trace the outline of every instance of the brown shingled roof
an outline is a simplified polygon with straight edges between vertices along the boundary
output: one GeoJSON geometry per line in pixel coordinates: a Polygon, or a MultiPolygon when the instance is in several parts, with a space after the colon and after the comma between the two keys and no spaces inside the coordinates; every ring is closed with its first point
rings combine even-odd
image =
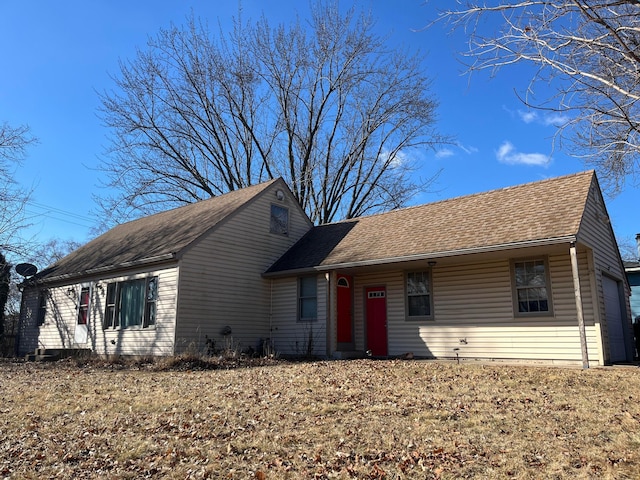
{"type": "Polygon", "coordinates": [[[198,238],[213,228],[263,191],[277,180],[276,179],[185,206],[163,212],[119,225],[81,247],[40,273],[34,278],[40,281],[54,280],[58,278],[74,277],[93,272],[122,268],[131,265],[140,265],[174,257],[198,238]]]}
{"type": "Polygon", "coordinates": [[[580,173],[393,211],[386,213],[315,227],[270,268],[267,273],[317,268],[326,269],[340,265],[373,263],[412,258],[476,251],[546,240],[567,238],[578,233],[590,188],[595,178],[594,171],[580,173]]]}

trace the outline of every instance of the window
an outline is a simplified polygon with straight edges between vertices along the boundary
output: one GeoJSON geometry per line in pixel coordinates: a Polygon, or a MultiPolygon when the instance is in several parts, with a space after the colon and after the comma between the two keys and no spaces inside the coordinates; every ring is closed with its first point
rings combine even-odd
{"type": "Polygon", "coordinates": [[[143,327],[155,326],[156,322],[156,312],[157,290],[157,277],[153,277],[148,279],[146,289],[145,310],[144,323],[143,327]]]}
{"type": "Polygon", "coordinates": [[[47,290],[41,290],[39,294],[39,303],[38,307],[37,320],[38,326],[44,325],[46,317],[47,295],[47,290]]]}
{"type": "Polygon", "coordinates": [[[515,261],[512,264],[512,269],[514,288],[514,300],[517,305],[517,313],[522,315],[535,314],[548,314],[552,312],[548,288],[549,283],[548,272],[545,259],[533,259],[529,260],[515,261]]]}
{"type": "Polygon", "coordinates": [[[428,271],[421,271],[419,272],[409,272],[406,276],[406,304],[407,318],[411,320],[418,319],[432,318],[432,311],[431,298],[432,300],[430,275],[428,271]]]}
{"type": "Polygon", "coordinates": [[[298,321],[315,321],[317,318],[317,281],[315,276],[310,276],[308,277],[300,277],[298,283],[298,321]]]}
{"type": "Polygon", "coordinates": [[[107,291],[105,307],[104,328],[129,328],[134,327],[147,328],[155,325],[156,320],[157,287],[158,281],[157,277],[144,278],[111,283],[107,285],[107,291]]]}
{"type": "Polygon", "coordinates": [[[286,235],[288,234],[288,209],[284,207],[272,204],[271,207],[270,230],[271,233],[286,235]]]}
{"type": "Polygon", "coordinates": [[[118,320],[116,314],[116,301],[117,283],[109,283],[107,286],[106,304],[105,311],[104,324],[104,328],[115,328],[119,327],[118,320]]]}
{"type": "Polygon", "coordinates": [[[90,288],[88,287],[83,287],[81,290],[79,299],[78,312],[77,325],[87,325],[88,321],[89,310],[90,288]]]}

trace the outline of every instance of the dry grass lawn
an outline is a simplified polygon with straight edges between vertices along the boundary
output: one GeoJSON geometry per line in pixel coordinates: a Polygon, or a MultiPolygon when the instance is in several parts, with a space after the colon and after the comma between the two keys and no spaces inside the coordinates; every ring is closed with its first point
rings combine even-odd
{"type": "Polygon", "coordinates": [[[515,478],[640,478],[640,368],[573,369],[412,361],[359,360],[300,363],[277,362],[234,369],[186,370],[165,363],[127,366],[66,361],[54,364],[0,363],[0,479],[86,478],[230,478],[239,479],[382,478],[386,479],[515,478]]]}

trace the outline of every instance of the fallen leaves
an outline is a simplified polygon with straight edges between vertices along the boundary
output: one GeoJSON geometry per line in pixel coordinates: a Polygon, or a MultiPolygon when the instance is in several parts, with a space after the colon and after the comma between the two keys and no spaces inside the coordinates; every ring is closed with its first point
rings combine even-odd
{"type": "Polygon", "coordinates": [[[640,371],[597,368],[590,371],[430,362],[357,360],[349,361],[296,363],[278,362],[231,370],[158,370],[149,365],[139,369],[62,365],[0,364],[0,475],[5,478],[234,478],[245,479],[318,478],[423,479],[520,477],[525,478],[634,478],[640,475],[640,371]]]}

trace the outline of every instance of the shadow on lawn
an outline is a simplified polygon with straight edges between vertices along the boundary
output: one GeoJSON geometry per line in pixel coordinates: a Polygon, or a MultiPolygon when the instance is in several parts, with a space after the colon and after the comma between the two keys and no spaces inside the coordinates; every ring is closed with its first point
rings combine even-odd
{"type": "MultiPolygon", "coordinates": [[[[112,356],[106,357],[93,354],[89,354],[66,358],[50,362],[27,362],[44,369],[67,368],[130,371],[176,372],[242,369],[296,363],[304,363],[320,360],[316,358],[304,357],[291,357],[283,358],[276,356],[253,356],[232,352],[216,355],[204,355],[187,353],[169,357],[158,357],[146,356],[142,357],[124,356],[112,356]]],[[[23,359],[14,359],[14,364],[25,363],[23,359]]]]}

